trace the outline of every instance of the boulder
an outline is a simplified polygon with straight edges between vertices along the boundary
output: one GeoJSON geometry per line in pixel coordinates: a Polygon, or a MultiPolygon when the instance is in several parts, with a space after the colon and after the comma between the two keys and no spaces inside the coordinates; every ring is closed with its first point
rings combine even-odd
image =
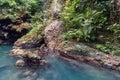
{"type": "Polygon", "coordinates": [[[25,65],[25,61],[21,59],[16,62],[16,66],[20,67],[24,67],[25,65]]]}
{"type": "Polygon", "coordinates": [[[107,69],[112,69],[113,67],[113,65],[109,63],[104,63],[103,67],[107,69]]]}

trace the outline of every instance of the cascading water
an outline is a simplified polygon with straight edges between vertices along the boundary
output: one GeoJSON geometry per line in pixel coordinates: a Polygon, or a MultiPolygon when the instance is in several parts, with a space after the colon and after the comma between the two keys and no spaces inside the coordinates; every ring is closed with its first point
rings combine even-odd
{"type": "Polygon", "coordinates": [[[57,1],[59,0],[54,0],[54,10],[53,8],[54,13],[58,13],[58,8],[59,10],[58,5],[57,1]]]}

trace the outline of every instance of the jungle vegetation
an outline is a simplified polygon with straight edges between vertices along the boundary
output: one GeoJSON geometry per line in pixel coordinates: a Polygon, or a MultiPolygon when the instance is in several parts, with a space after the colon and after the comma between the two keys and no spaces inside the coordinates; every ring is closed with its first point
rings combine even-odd
{"type": "Polygon", "coordinates": [[[113,54],[120,55],[120,48],[119,50],[120,44],[120,12],[116,7],[115,0],[66,0],[66,3],[64,9],[62,13],[62,18],[65,22],[65,27],[66,29],[64,35],[64,39],[67,40],[73,40],[75,41],[88,43],[93,46],[93,47],[98,49],[103,52],[110,54],[113,54]]]}

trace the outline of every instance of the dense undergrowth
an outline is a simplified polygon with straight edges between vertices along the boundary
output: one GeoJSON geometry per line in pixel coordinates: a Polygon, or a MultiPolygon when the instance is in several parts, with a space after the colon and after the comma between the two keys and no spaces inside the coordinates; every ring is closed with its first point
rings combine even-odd
{"type": "Polygon", "coordinates": [[[36,12],[40,12],[42,9],[42,0],[0,0],[0,19],[6,18],[10,18],[12,20],[17,20],[15,19],[20,18],[24,15],[28,15],[31,16],[35,14],[36,12]]]}
{"type": "Polygon", "coordinates": [[[67,40],[72,40],[80,42],[86,42],[91,44],[89,45],[93,44],[94,45],[91,45],[95,48],[97,48],[102,51],[106,53],[114,54],[119,55],[120,55],[120,48],[119,50],[120,44],[119,46],[120,40],[120,15],[116,15],[119,13],[115,7],[115,2],[112,0],[66,0],[66,3],[64,9],[62,13],[62,18],[65,22],[66,31],[64,35],[64,39],[67,40]],[[92,43],[96,43],[94,44],[92,43]]]}
{"type": "Polygon", "coordinates": [[[42,22],[42,18],[41,15],[43,10],[42,9],[43,4],[43,0],[0,0],[0,19],[4,19],[8,18],[9,19],[13,22],[17,22],[16,23],[19,21],[23,21],[22,22],[26,21],[31,23],[30,27],[31,26],[32,27],[34,26],[39,22],[37,21],[42,22]]]}
{"type": "Polygon", "coordinates": [[[28,35],[27,39],[31,39],[31,36],[32,38],[34,34],[34,38],[35,36],[36,38],[41,31],[41,29],[43,22],[42,24],[43,20],[43,0],[0,0],[0,20],[8,19],[12,21],[12,25],[13,27],[16,26],[14,27],[18,29],[15,30],[19,31],[17,30],[21,31],[21,28],[25,28],[24,27],[24,25],[22,25],[20,24],[27,23],[27,25],[25,25],[25,27],[26,27],[30,29],[28,34],[29,36],[28,35]]]}

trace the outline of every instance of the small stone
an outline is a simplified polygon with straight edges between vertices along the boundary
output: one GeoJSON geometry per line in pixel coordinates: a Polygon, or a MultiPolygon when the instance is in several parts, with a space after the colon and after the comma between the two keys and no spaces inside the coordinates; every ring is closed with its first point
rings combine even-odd
{"type": "Polygon", "coordinates": [[[45,60],[41,60],[40,62],[40,66],[43,66],[47,64],[48,62],[45,60]]]}
{"type": "Polygon", "coordinates": [[[22,74],[25,76],[27,76],[31,74],[31,71],[26,71],[22,74]]]}
{"type": "Polygon", "coordinates": [[[100,54],[100,52],[98,52],[95,54],[99,56],[100,54]]]}
{"type": "Polygon", "coordinates": [[[108,63],[105,63],[104,66],[106,69],[112,69],[113,65],[108,63]]]}
{"type": "Polygon", "coordinates": [[[93,60],[100,62],[102,61],[100,57],[97,57],[93,60]]]}
{"type": "Polygon", "coordinates": [[[25,65],[25,61],[21,59],[16,62],[16,66],[20,67],[24,67],[25,65]]]}
{"type": "Polygon", "coordinates": [[[120,67],[118,67],[117,70],[120,71],[120,67]]]}

